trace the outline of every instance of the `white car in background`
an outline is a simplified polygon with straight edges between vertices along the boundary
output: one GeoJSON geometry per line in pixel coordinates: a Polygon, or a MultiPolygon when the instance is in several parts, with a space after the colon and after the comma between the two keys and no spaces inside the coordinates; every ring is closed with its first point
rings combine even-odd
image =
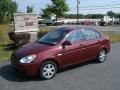
{"type": "Polygon", "coordinates": [[[44,19],[44,24],[48,25],[46,26],[53,25],[57,25],[55,24],[60,25],[64,24],[64,22],[65,21],[61,20],[58,19],[56,23],[56,19],[44,19]]]}

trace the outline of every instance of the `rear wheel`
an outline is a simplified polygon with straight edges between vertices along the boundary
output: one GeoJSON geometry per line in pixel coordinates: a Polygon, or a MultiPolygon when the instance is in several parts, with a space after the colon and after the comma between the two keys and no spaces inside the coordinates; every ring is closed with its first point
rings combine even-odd
{"type": "Polygon", "coordinates": [[[52,79],[56,74],[57,72],[57,66],[55,62],[51,61],[46,61],[48,62],[43,63],[41,66],[39,73],[42,78],[46,80],[52,79]]]}
{"type": "Polygon", "coordinates": [[[101,63],[105,62],[107,54],[107,53],[105,49],[101,49],[98,55],[97,61],[100,63],[101,63]]]}

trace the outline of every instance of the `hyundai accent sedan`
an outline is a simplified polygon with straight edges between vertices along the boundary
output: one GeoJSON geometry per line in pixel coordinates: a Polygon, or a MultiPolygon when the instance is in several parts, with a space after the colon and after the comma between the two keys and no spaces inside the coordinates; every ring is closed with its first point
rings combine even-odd
{"type": "Polygon", "coordinates": [[[38,75],[44,79],[48,80],[49,79],[53,78],[56,75],[57,71],[63,68],[76,64],[92,60],[96,60],[97,62],[102,63],[106,60],[106,55],[109,53],[110,49],[110,42],[109,38],[100,32],[96,31],[98,30],[90,29],[72,28],[67,27],[63,27],[61,28],[57,28],[51,31],[35,42],[33,43],[28,44],[20,48],[13,53],[11,57],[11,63],[14,69],[16,69],[21,72],[21,74],[29,75],[30,76],[34,76],[38,75]]]}

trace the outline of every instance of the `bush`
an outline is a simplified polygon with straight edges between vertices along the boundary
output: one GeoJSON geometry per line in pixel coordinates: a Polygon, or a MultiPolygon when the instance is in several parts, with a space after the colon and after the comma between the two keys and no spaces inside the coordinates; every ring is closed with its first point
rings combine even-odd
{"type": "Polygon", "coordinates": [[[40,38],[46,34],[48,32],[43,31],[45,32],[40,31],[39,33],[38,31],[37,37],[40,38]]]}
{"type": "Polygon", "coordinates": [[[23,45],[29,42],[30,40],[30,34],[28,33],[16,33],[12,31],[10,33],[9,31],[9,36],[10,40],[11,40],[17,45],[23,45]]]}
{"type": "Polygon", "coordinates": [[[46,30],[48,29],[44,30],[41,30],[37,33],[37,37],[40,38],[50,31],[50,29],[46,30]]]}

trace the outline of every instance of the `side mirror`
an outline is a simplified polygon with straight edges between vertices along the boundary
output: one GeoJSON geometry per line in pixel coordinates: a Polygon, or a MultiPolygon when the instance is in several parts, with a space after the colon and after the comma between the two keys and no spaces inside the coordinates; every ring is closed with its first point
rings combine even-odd
{"type": "Polygon", "coordinates": [[[68,46],[73,44],[69,41],[64,41],[63,44],[63,46],[68,46]]]}

